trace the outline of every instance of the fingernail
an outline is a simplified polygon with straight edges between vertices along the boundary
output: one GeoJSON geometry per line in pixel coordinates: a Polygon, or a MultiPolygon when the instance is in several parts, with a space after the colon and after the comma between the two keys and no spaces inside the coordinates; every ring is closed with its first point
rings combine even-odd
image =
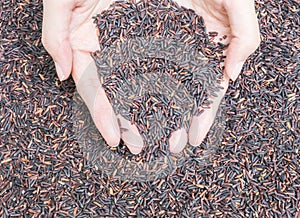
{"type": "Polygon", "coordinates": [[[230,73],[230,76],[231,80],[236,81],[236,80],[241,72],[242,68],[243,68],[244,62],[240,62],[238,63],[237,63],[233,71],[233,72],[230,73]]]}
{"type": "Polygon", "coordinates": [[[60,81],[63,81],[65,77],[64,76],[62,69],[58,63],[57,62],[53,62],[55,63],[56,71],[60,81]]]}

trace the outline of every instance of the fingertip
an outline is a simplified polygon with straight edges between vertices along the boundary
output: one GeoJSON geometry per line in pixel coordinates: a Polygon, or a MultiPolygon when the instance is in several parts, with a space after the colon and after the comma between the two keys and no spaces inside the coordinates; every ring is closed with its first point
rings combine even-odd
{"type": "Polygon", "coordinates": [[[112,147],[116,147],[119,145],[120,141],[120,131],[116,117],[114,113],[108,109],[107,111],[102,111],[101,115],[99,112],[94,115],[94,121],[97,128],[98,129],[108,145],[112,147]],[[107,115],[112,114],[109,116],[107,115]]]}
{"type": "MultiPolygon", "coordinates": [[[[45,47],[45,48],[52,58],[53,59],[56,70],[56,72],[58,76],[60,81],[66,80],[70,75],[72,70],[73,61],[72,60],[73,53],[69,43],[68,41],[65,41],[64,44],[57,44],[52,42],[51,46],[49,46],[45,47]]],[[[53,41],[55,40],[54,38],[53,41]]]]}
{"type": "Polygon", "coordinates": [[[202,124],[201,126],[202,123],[200,119],[201,115],[197,117],[195,117],[193,118],[190,126],[189,135],[189,144],[190,144],[195,147],[199,146],[202,142],[204,138],[205,137],[203,128],[201,128],[202,124]]]}
{"type": "Polygon", "coordinates": [[[133,145],[126,143],[125,143],[128,148],[132,154],[137,155],[141,153],[143,149],[143,147],[136,147],[133,145]]]}
{"type": "Polygon", "coordinates": [[[192,136],[192,138],[190,135],[189,140],[189,144],[193,146],[194,147],[196,147],[200,145],[202,143],[198,143],[198,142],[196,138],[192,136]]]}
{"type": "Polygon", "coordinates": [[[235,63],[233,66],[227,66],[226,71],[227,76],[233,81],[237,81],[236,80],[241,73],[243,68],[244,62],[245,61],[243,61],[235,63]]]}
{"type": "Polygon", "coordinates": [[[54,62],[56,70],[58,76],[60,81],[64,81],[66,77],[64,74],[64,73],[60,65],[56,62],[54,62]]]}
{"type": "Polygon", "coordinates": [[[229,76],[231,80],[235,81],[241,72],[244,63],[247,59],[259,46],[261,40],[260,35],[259,25],[257,17],[255,10],[255,6],[254,1],[225,0],[224,3],[224,7],[228,15],[232,36],[229,46],[227,50],[227,54],[225,66],[225,73],[229,76]],[[247,25],[244,24],[247,23],[247,25]]]}
{"type": "Polygon", "coordinates": [[[196,147],[197,145],[198,147],[197,140],[199,129],[199,125],[196,119],[196,117],[193,117],[190,127],[189,132],[189,142],[192,146],[196,147]]]}
{"type": "Polygon", "coordinates": [[[95,121],[96,126],[100,132],[102,136],[108,145],[112,147],[117,147],[119,145],[120,141],[120,133],[114,129],[113,125],[106,125],[106,130],[103,130],[102,126],[102,122],[100,121],[95,121]]]}
{"type": "Polygon", "coordinates": [[[114,148],[118,146],[120,143],[120,138],[116,138],[114,139],[106,140],[106,142],[109,146],[114,148]]]}
{"type": "Polygon", "coordinates": [[[42,38],[41,38],[43,46],[51,56],[54,60],[57,73],[60,81],[67,79],[71,73],[72,69],[73,50],[72,49],[69,37],[70,30],[69,29],[70,22],[72,9],[74,2],[69,1],[67,6],[63,4],[67,1],[43,1],[44,6],[42,30],[42,38]]]}
{"type": "Polygon", "coordinates": [[[136,155],[137,154],[141,153],[141,150],[142,152],[144,146],[143,144],[143,140],[138,136],[132,135],[132,132],[128,131],[129,132],[122,133],[122,138],[126,146],[127,146],[131,153],[136,155]]]}
{"type": "Polygon", "coordinates": [[[175,153],[180,153],[185,147],[188,141],[188,138],[186,130],[183,128],[178,130],[174,132],[173,132],[169,140],[170,146],[170,152],[175,153]]]}
{"type": "Polygon", "coordinates": [[[121,130],[121,136],[125,144],[128,148],[132,154],[138,154],[142,151],[144,146],[144,142],[142,137],[139,132],[136,126],[130,123],[131,122],[127,120],[120,114],[116,116],[119,122],[119,123],[121,130]]]}
{"type": "Polygon", "coordinates": [[[204,138],[190,138],[189,140],[189,144],[193,146],[194,147],[196,147],[200,146],[200,145],[202,142],[204,138]]]}
{"type": "Polygon", "coordinates": [[[139,134],[135,134],[135,130],[132,130],[133,127],[132,127],[121,133],[122,138],[124,142],[130,151],[134,154],[138,154],[142,151],[144,146],[144,142],[142,138],[139,134]]]}

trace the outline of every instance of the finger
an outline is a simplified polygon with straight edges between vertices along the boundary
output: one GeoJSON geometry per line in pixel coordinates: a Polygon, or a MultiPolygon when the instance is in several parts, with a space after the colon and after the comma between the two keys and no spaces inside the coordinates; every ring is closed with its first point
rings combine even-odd
{"type": "Polygon", "coordinates": [[[255,51],[259,45],[260,41],[260,35],[258,21],[256,16],[254,4],[254,0],[225,0],[224,5],[225,9],[228,15],[230,26],[232,34],[232,39],[228,48],[226,61],[225,62],[225,72],[234,82],[240,73],[244,63],[251,53],[255,51]]]}
{"type": "Polygon", "coordinates": [[[100,132],[108,145],[116,147],[120,141],[120,131],[117,119],[112,107],[101,85],[97,75],[97,70],[95,65],[90,55],[79,52],[74,52],[73,76],[76,84],[77,89],[82,98],[85,102],[88,107],[97,128],[100,132]]]}
{"type": "Polygon", "coordinates": [[[224,80],[222,81],[221,85],[224,89],[221,90],[217,93],[217,97],[210,97],[213,102],[211,105],[210,109],[205,109],[203,113],[201,115],[193,117],[190,127],[189,134],[189,143],[194,146],[199,146],[202,142],[206,136],[212,125],[219,107],[219,105],[227,90],[229,82],[229,78],[226,76],[224,76],[224,80]]]}
{"type": "Polygon", "coordinates": [[[121,136],[124,142],[130,151],[134,154],[139,154],[142,150],[144,146],[143,138],[140,135],[136,126],[131,124],[130,122],[120,115],[118,115],[117,118],[119,120],[119,124],[121,129],[121,136]]]}
{"type": "Polygon", "coordinates": [[[54,60],[58,76],[61,81],[65,79],[70,75],[72,68],[72,51],[69,39],[69,28],[71,17],[71,13],[75,3],[75,1],[60,0],[43,0],[43,18],[42,37],[42,41],[45,48],[47,50],[54,60]]]}
{"type": "Polygon", "coordinates": [[[94,121],[96,126],[99,130],[103,137],[110,146],[115,147],[119,145],[121,135],[120,134],[120,129],[118,123],[117,118],[109,101],[108,100],[106,95],[102,87],[101,87],[99,88],[98,89],[97,95],[95,98],[95,102],[93,110],[94,110],[94,121]]]}
{"type": "Polygon", "coordinates": [[[186,130],[183,128],[178,130],[174,132],[173,132],[169,140],[170,146],[170,152],[175,153],[179,153],[184,149],[186,145],[188,140],[188,136],[186,130]]]}

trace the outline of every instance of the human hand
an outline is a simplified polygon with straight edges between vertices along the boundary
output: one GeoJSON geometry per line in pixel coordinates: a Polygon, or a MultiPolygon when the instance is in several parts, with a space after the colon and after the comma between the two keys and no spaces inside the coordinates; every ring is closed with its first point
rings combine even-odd
{"type": "MultiPolygon", "coordinates": [[[[61,81],[68,78],[71,73],[76,84],[77,90],[87,105],[92,116],[95,124],[108,144],[111,146],[118,146],[121,137],[131,152],[136,154],[142,151],[143,145],[143,140],[136,127],[120,115],[116,116],[110,103],[99,81],[96,67],[92,58],[91,53],[99,49],[96,27],[93,21],[92,17],[99,13],[110,5],[114,1],[108,0],[99,1],[95,0],[44,0],[44,4],[43,33],[42,38],[43,44],[52,57],[55,63],[57,73],[61,81]]],[[[170,145],[173,147],[184,147],[188,141],[180,137],[185,131],[180,130],[176,132],[175,136],[170,138],[170,145]]]]}
{"type": "MultiPolygon", "coordinates": [[[[189,143],[195,146],[200,145],[204,139],[214,121],[219,105],[227,90],[229,82],[229,78],[235,81],[240,73],[244,63],[250,54],[256,50],[260,42],[260,35],[258,22],[255,11],[254,0],[194,0],[188,1],[178,0],[179,4],[188,8],[192,8],[200,15],[204,18],[205,24],[208,32],[218,32],[218,38],[227,35],[226,41],[221,42],[225,44],[229,43],[229,45],[225,52],[226,56],[225,65],[224,79],[221,85],[224,88],[217,93],[218,97],[211,97],[212,103],[211,108],[206,110],[199,116],[193,117],[188,135],[189,143]]],[[[172,152],[179,152],[185,147],[171,147],[172,152]]]]}
{"type": "MultiPolygon", "coordinates": [[[[92,16],[100,12],[109,5],[113,1],[101,1],[100,5],[98,1],[93,0],[85,1],[80,0],[76,1],[54,1],[44,0],[43,42],[44,45],[54,59],[58,74],[61,80],[67,78],[71,72],[79,92],[82,97],[88,106],[96,125],[109,145],[114,146],[118,145],[121,136],[133,154],[134,153],[139,153],[143,146],[143,141],[136,128],[123,118],[119,119],[123,129],[129,129],[121,135],[117,119],[109,102],[101,86],[97,76],[96,68],[90,54],[98,49],[98,41],[95,27],[92,21],[92,16]]],[[[230,2],[228,1],[200,1],[192,0],[188,1],[178,0],[179,4],[195,10],[200,15],[204,17],[208,32],[215,31],[219,33],[219,36],[227,35],[227,41],[231,43],[227,50],[227,56],[225,64],[224,80],[222,86],[225,88],[219,92],[217,97],[212,97],[213,103],[210,108],[199,116],[193,118],[188,137],[185,130],[179,130],[173,133],[170,139],[170,150],[173,152],[180,152],[184,147],[188,138],[191,145],[199,145],[204,138],[212,124],[221,100],[226,92],[228,86],[229,78],[235,80],[239,73],[246,58],[255,50],[259,43],[259,31],[254,9],[254,3],[250,0],[245,0],[241,2],[235,0],[230,2]],[[244,28],[246,22],[249,26],[244,28]]]]}
{"type": "Polygon", "coordinates": [[[111,1],[85,0],[44,0],[43,34],[42,37],[43,44],[52,57],[55,63],[57,73],[61,81],[67,79],[71,73],[76,84],[77,90],[88,107],[96,126],[99,130],[106,141],[111,146],[118,146],[121,137],[132,153],[139,153],[143,146],[143,141],[136,127],[121,117],[117,117],[114,112],[98,79],[96,67],[90,53],[99,49],[98,40],[95,26],[91,17],[109,5],[111,1]],[[128,129],[121,134],[118,119],[121,121],[122,129],[128,129]]]}

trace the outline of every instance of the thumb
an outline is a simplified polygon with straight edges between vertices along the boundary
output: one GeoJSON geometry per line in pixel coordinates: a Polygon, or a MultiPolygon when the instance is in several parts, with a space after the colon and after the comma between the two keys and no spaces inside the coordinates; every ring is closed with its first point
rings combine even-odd
{"type": "Polygon", "coordinates": [[[70,75],[72,68],[72,50],[71,45],[69,39],[69,28],[71,17],[72,10],[74,6],[74,1],[59,0],[43,0],[43,6],[44,10],[43,15],[42,40],[42,42],[45,48],[53,58],[58,76],[61,81],[65,79],[70,75]]]}
{"type": "Polygon", "coordinates": [[[260,35],[258,21],[256,16],[254,4],[254,0],[227,0],[224,4],[225,9],[227,12],[231,29],[232,34],[232,38],[227,52],[227,57],[225,61],[225,72],[229,78],[230,78],[234,81],[236,80],[242,69],[244,63],[253,51],[254,52],[259,45],[260,41],[260,35]]]}

